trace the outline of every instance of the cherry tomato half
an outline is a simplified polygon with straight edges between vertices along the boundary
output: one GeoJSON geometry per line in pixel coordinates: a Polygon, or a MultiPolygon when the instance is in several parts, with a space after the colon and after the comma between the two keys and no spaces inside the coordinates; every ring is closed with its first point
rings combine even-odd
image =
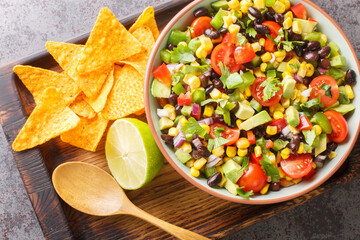
{"type": "Polygon", "coordinates": [[[312,162],[312,158],[310,154],[306,153],[307,154],[297,154],[299,155],[294,154],[290,154],[289,158],[285,159],[281,159],[280,164],[281,167],[286,176],[297,179],[297,178],[301,178],[305,176],[313,169],[312,162]]]}
{"type": "Polygon", "coordinates": [[[286,122],[285,118],[280,118],[282,119],[274,119],[266,125],[272,126],[276,126],[277,128],[277,133],[279,133],[287,126],[287,122],[286,122]]]}
{"type": "Polygon", "coordinates": [[[244,187],[243,190],[245,191],[249,191],[253,190],[254,193],[258,192],[266,185],[267,177],[264,172],[260,165],[253,163],[249,163],[249,167],[248,169],[244,171],[244,173],[237,182],[240,187],[244,187]]]}
{"type": "Polygon", "coordinates": [[[272,106],[276,104],[280,101],[281,97],[281,96],[283,92],[282,88],[276,92],[274,96],[268,100],[267,101],[263,101],[263,89],[265,88],[260,86],[262,82],[266,81],[266,77],[257,77],[254,82],[251,86],[251,93],[253,98],[263,106],[272,106]]]}
{"type": "Polygon", "coordinates": [[[315,78],[311,81],[310,85],[312,89],[310,95],[310,99],[316,98],[320,97],[320,103],[323,103],[325,108],[326,107],[333,105],[337,100],[339,96],[339,91],[338,86],[334,78],[331,77],[326,75],[322,75],[315,78]],[[330,90],[332,97],[325,95],[325,90],[321,88],[322,84],[329,85],[331,86],[331,90],[330,90]]]}
{"type": "Polygon", "coordinates": [[[262,160],[262,155],[258,157],[256,157],[255,153],[252,152],[250,155],[250,162],[255,164],[260,165],[260,161],[262,160]]]}
{"type": "Polygon", "coordinates": [[[247,44],[236,47],[234,55],[236,63],[241,64],[247,63],[251,61],[256,55],[254,50],[250,43],[247,43],[247,44]]]}
{"type": "Polygon", "coordinates": [[[230,141],[224,145],[231,145],[235,143],[239,138],[240,134],[240,130],[236,127],[237,128],[230,128],[227,126],[223,124],[217,123],[215,123],[210,125],[210,131],[209,133],[212,139],[216,138],[218,137],[214,135],[214,132],[217,127],[224,128],[224,130],[220,136],[226,139],[230,141]]]}
{"type": "Polygon", "coordinates": [[[193,38],[195,38],[203,34],[207,28],[211,28],[215,30],[211,24],[210,23],[212,19],[213,18],[211,18],[207,16],[202,16],[197,18],[192,22],[191,26],[192,30],[193,31],[190,31],[192,39],[193,38]]]}
{"type": "MultiPolygon", "coordinates": [[[[281,26],[275,22],[273,21],[264,21],[262,24],[266,26],[270,29],[270,34],[269,34],[272,38],[276,38],[278,35],[278,31],[280,30],[281,26]]],[[[277,51],[277,47],[275,43],[271,40],[268,38],[266,38],[264,46],[265,50],[265,51],[269,52],[273,52],[277,51]]]]}
{"type": "Polygon", "coordinates": [[[330,122],[332,128],[332,132],[328,136],[331,141],[338,143],[342,142],[346,137],[348,133],[348,126],[345,118],[339,113],[335,111],[326,111],[324,113],[330,122]]]}
{"type": "Polygon", "coordinates": [[[223,39],[222,42],[223,43],[228,43],[236,45],[238,42],[236,34],[233,34],[228,32],[228,33],[225,34],[223,39]]]}
{"type": "Polygon", "coordinates": [[[228,67],[231,73],[232,73],[236,72],[240,70],[241,64],[236,63],[234,56],[235,46],[234,44],[222,43],[221,43],[214,48],[211,55],[211,64],[214,70],[217,74],[221,75],[221,72],[218,63],[220,61],[228,67]]]}

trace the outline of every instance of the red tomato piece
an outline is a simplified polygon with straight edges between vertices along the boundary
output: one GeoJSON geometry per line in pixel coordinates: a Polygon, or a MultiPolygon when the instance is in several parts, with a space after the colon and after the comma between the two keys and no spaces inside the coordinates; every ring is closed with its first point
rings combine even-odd
{"type": "Polygon", "coordinates": [[[303,4],[301,3],[300,3],[296,5],[291,7],[291,10],[297,18],[304,19],[308,18],[307,17],[307,12],[303,4]]]}
{"type": "Polygon", "coordinates": [[[337,100],[339,96],[339,91],[338,86],[334,78],[331,77],[326,75],[322,75],[315,78],[311,81],[310,85],[312,89],[310,95],[310,99],[316,98],[320,97],[320,103],[323,103],[325,108],[326,107],[333,105],[337,100]],[[329,85],[331,86],[331,90],[330,90],[332,97],[325,95],[325,90],[321,88],[322,84],[329,85]]]}
{"type": "Polygon", "coordinates": [[[271,140],[265,140],[265,149],[268,149],[274,147],[274,142],[271,140]]]}
{"type": "Polygon", "coordinates": [[[185,93],[187,94],[181,93],[179,96],[177,100],[179,106],[183,106],[185,105],[190,106],[191,104],[191,99],[190,92],[185,93]]]}
{"type": "Polygon", "coordinates": [[[272,126],[276,126],[277,128],[277,134],[281,132],[287,125],[287,123],[285,119],[286,118],[283,118],[279,119],[274,119],[266,125],[272,126]]]}
{"type": "Polygon", "coordinates": [[[255,139],[256,141],[254,133],[252,133],[254,132],[250,130],[248,131],[247,132],[247,136],[248,140],[251,145],[254,144],[255,144],[255,139]]]}
{"type": "Polygon", "coordinates": [[[191,25],[192,31],[190,31],[192,39],[193,38],[195,38],[203,34],[204,34],[205,30],[209,28],[211,28],[215,30],[213,26],[210,23],[212,19],[211,17],[206,16],[203,16],[196,18],[192,23],[191,25]]]}
{"type": "Polygon", "coordinates": [[[280,160],[280,165],[282,169],[286,176],[297,179],[297,178],[301,178],[305,176],[313,169],[312,164],[312,158],[310,154],[306,153],[307,154],[297,154],[299,155],[294,154],[290,154],[289,158],[280,160]]]}
{"type": "Polygon", "coordinates": [[[234,55],[236,63],[241,64],[247,63],[251,61],[256,56],[255,52],[250,43],[247,43],[247,44],[236,47],[234,55]]]}
{"type": "Polygon", "coordinates": [[[171,73],[167,67],[165,63],[163,63],[163,64],[159,66],[153,71],[153,75],[157,80],[161,82],[167,86],[171,86],[172,81],[171,76],[172,76],[171,73]]]}
{"type": "Polygon", "coordinates": [[[266,185],[267,177],[264,172],[260,165],[252,163],[249,163],[249,167],[248,169],[244,171],[244,173],[241,178],[237,182],[240,187],[244,187],[243,190],[246,191],[251,191],[251,189],[254,193],[258,192],[266,185]]]}
{"type": "Polygon", "coordinates": [[[220,75],[221,75],[220,67],[218,66],[218,62],[220,61],[229,68],[230,72],[233,73],[239,71],[241,67],[241,64],[236,63],[234,56],[235,49],[235,45],[231,44],[223,43],[221,43],[214,48],[211,55],[211,65],[216,73],[220,75]]]}
{"type": "Polygon", "coordinates": [[[313,167],[310,172],[305,176],[306,179],[310,179],[316,172],[316,171],[313,167]]]}
{"type": "Polygon", "coordinates": [[[308,18],[308,21],[317,22],[317,21],[311,18],[308,18]]]}
{"type": "Polygon", "coordinates": [[[277,23],[273,21],[264,21],[262,24],[266,26],[270,29],[270,34],[269,34],[272,38],[276,38],[278,35],[278,31],[280,30],[281,26],[277,23]]]}
{"type": "Polygon", "coordinates": [[[301,116],[300,117],[300,122],[298,126],[296,127],[298,131],[306,130],[310,130],[312,129],[312,125],[310,121],[307,116],[303,115],[301,116]]]}
{"type": "Polygon", "coordinates": [[[335,111],[326,111],[324,113],[330,122],[332,129],[332,133],[330,134],[328,134],[329,139],[334,142],[339,143],[343,141],[344,141],[347,136],[348,132],[348,126],[345,118],[339,113],[335,111]]]}
{"type": "Polygon", "coordinates": [[[223,130],[221,136],[222,137],[226,139],[230,141],[224,145],[231,145],[235,143],[239,138],[240,134],[240,130],[236,127],[237,128],[230,128],[227,126],[223,124],[219,123],[215,123],[208,126],[210,126],[210,131],[209,133],[212,139],[214,139],[218,137],[214,135],[214,132],[217,127],[224,128],[224,132],[223,130]]]}
{"type": "Polygon", "coordinates": [[[260,161],[262,160],[262,156],[258,157],[256,157],[255,153],[252,152],[250,155],[250,162],[256,164],[260,165],[260,161]]]}
{"type": "Polygon", "coordinates": [[[282,87],[279,88],[281,89],[277,91],[273,97],[266,101],[263,101],[263,89],[265,88],[260,86],[262,82],[266,81],[266,77],[257,77],[254,82],[251,86],[251,93],[253,98],[263,106],[272,106],[276,104],[280,101],[282,93],[283,93],[282,87]]]}
{"type": "Polygon", "coordinates": [[[264,47],[266,52],[273,52],[277,51],[277,47],[276,43],[275,43],[271,40],[268,38],[266,38],[265,41],[264,47]]]}
{"type": "Polygon", "coordinates": [[[222,42],[223,43],[227,43],[236,45],[238,42],[236,34],[232,34],[228,32],[228,33],[225,34],[223,39],[222,42]]]}

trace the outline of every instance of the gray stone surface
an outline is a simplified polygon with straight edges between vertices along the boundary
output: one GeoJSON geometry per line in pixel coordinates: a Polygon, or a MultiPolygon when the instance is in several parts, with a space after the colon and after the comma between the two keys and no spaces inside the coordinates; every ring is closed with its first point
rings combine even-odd
{"type": "MultiPolygon", "coordinates": [[[[167,0],[119,0],[115,1],[97,0],[65,0],[61,1],[51,0],[0,0],[0,65],[7,63],[44,49],[44,45],[47,40],[62,41],[72,38],[90,30],[95,20],[98,11],[102,6],[107,6],[119,17],[139,12],[146,6],[159,4],[167,0]]],[[[360,239],[360,233],[360,180],[358,176],[356,179],[345,185],[335,187],[327,193],[285,213],[276,216],[229,235],[226,239],[360,239]]],[[[16,167],[1,127],[0,129],[0,239],[39,239],[44,238],[16,167]]],[[[343,29],[349,38],[359,57],[360,55],[360,37],[359,22],[360,0],[339,1],[335,0],[314,0],[314,2],[328,12],[343,29]]]]}

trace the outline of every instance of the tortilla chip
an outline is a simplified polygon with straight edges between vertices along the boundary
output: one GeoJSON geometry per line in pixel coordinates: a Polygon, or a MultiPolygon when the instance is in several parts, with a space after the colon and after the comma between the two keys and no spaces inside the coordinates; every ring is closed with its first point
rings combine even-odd
{"type": "Polygon", "coordinates": [[[159,35],[159,31],[157,26],[154,14],[154,10],[153,7],[147,7],[143,12],[138,18],[134,24],[130,27],[129,32],[132,33],[137,29],[140,27],[145,25],[149,27],[152,33],[155,40],[157,39],[159,35]]]}
{"type": "Polygon", "coordinates": [[[154,37],[153,36],[149,27],[145,26],[142,26],[134,31],[132,34],[141,44],[142,46],[145,50],[148,55],[150,55],[151,52],[155,43],[154,37]]]}
{"type": "Polygon", "coordinates": [[[118,119],[139,111],[144,108],[143,91],[143,78],[136,70],[136,69],[129,65],[122,67],[115,65],[114,74],[114,78],[115,82],[114,86],[109,95],[108,100],[104,108],[101,112],[101,116],[106,119],[111,120],[118,119]]]}
{"type": "Polygon", "coordinates": [[[144,51],[143,53],[139,53],[133,56],[122,61],[120,62],[122,63],[130,65],[136,69],[141,75],[143,79],[145,76],[146,68],[148,60],[148,56],[144,51]]]}
{"type": "Polygon", "coordinates": [[[38,102],[38,104],[27,120],[25,124],[14,141],[12,146],[15,151],[20,151],[32,148],[45,142],[77,126],[80,120],[80,118],[65,104],[67,104],[56,88],[50,87],[45,90],[38,102]]]}
{"type": "Polygon", "coordinates": [[[95,152],[98,145],[106,129],[108,122],[108,120],[103,119],[100,115],[90,119],[85,118],[81,118],[79,124],[74,128],[60,135],[62,141],[83,149],[95,152]]]}
{"type": "Polygon", "coordinates": [[[80,57],[77,67],[77,71],[81,74],[88,73],[97,70],[111,68],[113,64],[131,56],[141,51],[141,45],[138,40],[129,33],[126,29],[116,18],[108,8],[102,8],[100,11],[96,22],[85,45],[82,55],[80,57]]]}
{"type": "Polygon", "coordinates": [[[96,116],[96,112],[93,109],[85,100],[85,95],[82,93],[78,95],[78,96],[75,100],[75,101],[70,104],[69,108],[75,113],[79,116],[90,119],[96,116]]]}
{"type": "Polygon", "coordinates": [[[114,68],[113,68],[105,81],[103,85],[99,95],[93,98],[87,98],[85,95],[84,99],[92,108],[95,112],[100,112],[104,107],[107,100],[107,98],[113,86],[114,80],[114,75],[113,77],[114,72],[114,68]]]}
{"type": "Polygon", "coordinates": [[[89,98],[93,98],[99,94],[104,83],[111,69],[106,69],[102,71],[93,71],[87,74],[79,75],[76,70],[76,66],[82,54],[84,47],[84,45],[48,41],[46,44],[46,47],[48,51],[58,63],[68,76],[72,78],[77,84],[80,88],[89,98]]]}
{"type": "Polygon", "coordinates": [[[45,89],[50,87],[54,87],[58,89],[60,94],[66,101],[69,105],[75,99],[80,92],[80,90],[75,82],[70,78],[64,74],[40,68],[32,67],[30,66],[16,65],[13,70],[18,76],[33,96],[37,105],[45,89]]]}

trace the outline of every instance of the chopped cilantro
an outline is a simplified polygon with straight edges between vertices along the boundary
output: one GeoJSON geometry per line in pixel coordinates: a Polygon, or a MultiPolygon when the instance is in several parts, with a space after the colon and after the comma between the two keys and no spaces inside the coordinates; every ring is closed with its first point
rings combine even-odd
{"type": "Polygon", "coordinates": [[[220,114],[223,115],[224,119],[224,121],[227,125],[231,125],[231,123],[230,110],[234,108],[236,105],[233,103],[227,102],[225,106],[222,108],[218,106],[216,110],[215,111],[216,114],[220,114]]]}
{"type": "Polygon", "coordinates": [[[249,36],[253,37],[254,39],[256,37],[257,33],[255,29],[251,27],[249,27],[246,29],[246,33],[250,35],[249,36]]]}
{"type": "Polygon", "coordinates": [[[204,106],[209,103],[214,102],[219,103],[221,107],[225,107],[225,106],[228,101],[229,100],[223,99],[207,99],[201,102],[201,106],[204,106]]]}
{"type": "Polygon", "coordinates": [[[270,159],[268,158],[267,154],[263,154],[263,158],[260,161],[261,166],[264,171],[266,175],[271,177],[272,182],[279,182],[280,178],[279,171],[277,167],[272,164],[271,163],[270,159]]]}
{"type": "Polygon", "coordinates": [[[264,87],[263,92],[263,101],[265,102],[272,98],[280,88],[281,82],[276,78],[268,78],[263,82],[262,82],[260,86],[263,87],[264,87]]]}
{"type": "Polygon", "coordinates": [[[202,65],[198,66],[184,65],[182,70],[180,71],[184,74],[195,73],[199,72],[203,73],[207,71],[208,71],[208,66],[204,66],[202,65]]]}
{"type": "Polygon", "coordinates": [[[288,52],[292,50],[294,47],[293,43],[290,41],[283,41],[281,42],[283,46],[283,49],[288,52]]]}
{"type": "Polygon", "coordinates": [[[193,27],[189,26],[186,28],[191,32],[189,33],[193,33],[194,32],[193,27]]]}
{"type": "Polygon", "coordinates": [[[237,33],[237,39],[240,45],[245,45],[247,41],[247,40],[241,33],[237,33]]]}
{"type": "Polygon", "coordinates": [[[241,75],[237,72],[233,73],[231,73],[228,67],[221,62],[219,60],[218,64],[220,68],[222,74],[220,78],[224,86],[225,87],[229,89],[235,89],[239,88],[242,92],[255,81],[255,77],[254,76],[251,72],[247,72],[241,75]]]}
{"type": "Polygon", "coordinates": [[[214,135],[217,137],[221,137],[221,133],[226,129],[223,127],[216,127],[214,130],[214,135]]]}
{"type": "Polygon", "coordinates": [[[226,83],[228,78],[231,74],[231,73],[228,67],[220,61],[218,61],[218,65],[220,69],[221,73],[220,79],[222,82],[224,86],[225,87],[226,87],[226,83]]]}
{"type": "Polygon", "coordinates": [[[230,141],[222,137],[218,137],[214,139],[209,138],[211,139],[208,140],[208,149],[211,153],[212,149],[215,149],[229,142],[230,141]]]}
{"type": "Polygon", "coordinates": [[[247,170],[249,167],[249,158],[250,157],[246,156],[244,158],[243,156],[243,161],[242,162],[240,171],[247,170]]]}
{"type": "Polygon", "coordinates": [[[253,190],[249,191],[244,191],[243,188],[245,187],[238,187],[236,190],[239,196],[243,197],[248,199],[250,196],[254,195],[253,190]]]}
{"type": "Polygon", "coordinates": [[[321,89],[325,90],[325,95],[331,98],[332,98],[331,87],[331,85],[328,85],[324,83],[323,82],[320,86],[321,89]]]}
{"type": "Polygon", "coordinates": [[[177,72],[179,73],[173,73],[171,77],[172,81],[172,85],[174,86],[176,85],[184,78],[185,74],[181,72],[177,72]]]}
{"type": "Polygon", "coordinates": [[[188,119],[189,121],[183,125],[182,130],[186,136],[186,134],[196,134],[202,137],[204,137],[206,133],[206,130],[202,128],[198,122],[197,122],[195,118],[192,117],[188,119]]]}
{"type": "Polygon", "coordinates": [[[182,62],[186,63],[190,63],[196,60],[191,50],[188,46],[181,45],[177,45],[179,46],[173,49],[175,50],[171,51],[171,62],[174,63],[178,63],[182,62]]]}

